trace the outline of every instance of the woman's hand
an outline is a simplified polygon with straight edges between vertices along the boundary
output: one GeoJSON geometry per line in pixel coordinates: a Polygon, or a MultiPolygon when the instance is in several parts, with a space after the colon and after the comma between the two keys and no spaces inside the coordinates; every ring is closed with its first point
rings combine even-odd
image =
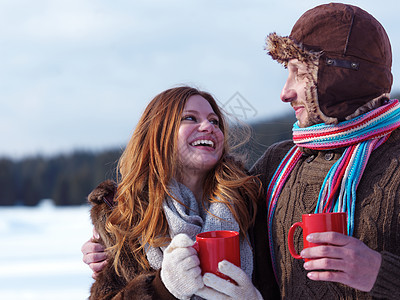
{"type": "Polygon", "coordinates": [[[224,300],[244,299],[249,300],[262,300],[263,298],[258,290],[254,286],[251,280],[243,270],[228,261],[225,260],[218,263],[218,268],[220,272],[228,276],[235,281],[237,285],[221,278],[214,274],[210,273],[204,274],[203,279],[205,287],[195,294],[207,299],[224,300]]]}
{"type": "Polygon", "coordinates": [[[197,291],[204,286],[201,274],[200,263],[196,250],[192,247],[194,243],[186,234],[177,234],[172,240],[170,244],[166,249],[164,253],[161,271],[160,273],[162,281],[169,292],[179,299],[189,299],[197,291]]]}
{"type": "Polygon", "coordinates": [[[318,244],[328,244],[319,246],[307,248],[302,250],[301,255],[304,258],[313,258],[304,264],[305,269],[311,271],[306,275],[313,280],[338,282],[362,291],[369,292],[373,287],[380,269],[382,259],[381,254],[367,247],[364,243],[357,239],[349,236],[334,232],[325,232],[321,233],[313,233],[307,236],[307,241],[318,244]],[[328,270],[326,271],[312,271],[314,270],[328,270]]]}
{"type": "Polygon", "coordinates": [[[89,265],[93,272],[92,277],[95,279],[97,275],[104,267],[107,263],[107,254],[103,245],[97,242],[99,236],[97,232],[93,228],[93,236],[88,241],[84,243],[81,249],[83,256],[83,262],[89,265]]]}

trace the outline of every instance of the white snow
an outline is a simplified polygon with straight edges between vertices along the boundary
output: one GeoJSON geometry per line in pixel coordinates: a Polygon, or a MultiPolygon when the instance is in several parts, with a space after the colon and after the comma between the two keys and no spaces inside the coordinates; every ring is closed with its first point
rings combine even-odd
{"type": "Polygon", "coordinates": [[[19,207],[12,208],[6,207],[0,207],[0,299],[9,300],[78,300],[87,299],[92,281],[90,268],[82,262],[81,245],[91,237],[92,231],[88,206],[57,208],[46,202],[36,208],[19,207]]]}

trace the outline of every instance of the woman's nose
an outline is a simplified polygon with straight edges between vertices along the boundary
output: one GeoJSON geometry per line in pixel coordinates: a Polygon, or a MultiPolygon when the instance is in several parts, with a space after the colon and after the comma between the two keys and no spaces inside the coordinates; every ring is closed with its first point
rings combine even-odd
{"type": "Polygon", "coordinates": [[[214,125],[207,119],[206,119],[201,122],[198,130],[204,132],[202,131],[209,132],[213,132],[214,128],[214,125]]]}

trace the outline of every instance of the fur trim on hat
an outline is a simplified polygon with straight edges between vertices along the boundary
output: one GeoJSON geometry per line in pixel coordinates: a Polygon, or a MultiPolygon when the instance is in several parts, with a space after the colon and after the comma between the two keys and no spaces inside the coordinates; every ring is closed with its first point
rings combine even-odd
{"type": "Polygon", "coordinates": [[[302,62],[310,63],[315,62],[318,64],[318,60],[321,55],[320,52],[307,51],[301,44],[298,44],[289,37],[288,36],[282,37],[273,32],[268,35],[266,39],[266,45],[265,49],[270,56],[275,60],[282,64],[286,67],[289,60],[293,59],[297,59],[302,62]]]}
{"type": "Polygon", "coordinates": [[[309,103],[310,114],[309,117],[314,124],[322,123],[331,124],[337,124],[339,119],[326,116],[320,109],[318,102],[317,85],[319,59],[323,52],[316,52],[305,49],[302,45],[297,43],[288,36],[284,37],[278,35],[274,32],[269,34],[266,39],[266,45],[265,49],[267,52],[273,59],[282,64],[287,68],[288,61],[292,59],[296,59],[306,64],[308,82],[306,86],[306,99],[309,103]]]}

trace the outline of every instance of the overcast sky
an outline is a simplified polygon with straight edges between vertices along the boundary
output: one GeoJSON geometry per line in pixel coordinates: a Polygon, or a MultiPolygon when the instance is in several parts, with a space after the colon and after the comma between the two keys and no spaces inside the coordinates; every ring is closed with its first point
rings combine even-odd
{"type": "MultiPolygon", "coordinates": [[[[280,102],[279,95],[287,73],[263,51],[265,36],[273,31],[286,36],[296,20],[308,9],[326,2],[306,0],[277,1],[273,0],[244,1],[240,0],[126,0],[122,1],[98,0],[0,0],[0,97],[2,106],[0,110],[0,155],[17,158],[38,154],[51,155],[69,152],[75,149],[92,150],[124,146],[146,105],[159,92],[179,84],[189,84],[211,92],[227,110],[237,114],[246,122],[290,112],[290,107],[280,102]],[[239,103],[245,106],[246,110],[231,111],[239,103]]],[[[398,3],[394,0],[347,1],[370,12],[383,24],[392,42],[394,86],[393,91],[400,91],[400,39],[398,3]]]]}

